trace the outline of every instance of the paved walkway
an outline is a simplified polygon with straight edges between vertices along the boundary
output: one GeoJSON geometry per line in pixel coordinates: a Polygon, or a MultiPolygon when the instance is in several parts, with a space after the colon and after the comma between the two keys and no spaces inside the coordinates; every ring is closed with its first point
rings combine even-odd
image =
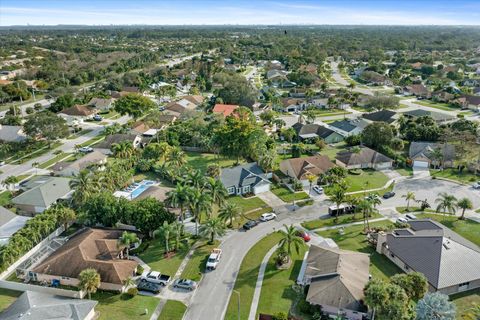
{"type": "Polygon", "coordinates": [[[270,258],[274,253],[278,247],[278,245],[276,245],[268,251],[262,261],[259,272],[255,287],[255,289],[251,305],[248,319],[251,320],[256,320],[256,314],[259,301],[260,297],[263,280],[266,268],[267,265],[270,258]]]}
{"type": "Polygon", "coordinates": [[[161,299],[159,303],[152,314],[150,318],[150,320],[157,320],[159,316],[160,315],[163,308],[167,301],[165,299],[161,299]]]}

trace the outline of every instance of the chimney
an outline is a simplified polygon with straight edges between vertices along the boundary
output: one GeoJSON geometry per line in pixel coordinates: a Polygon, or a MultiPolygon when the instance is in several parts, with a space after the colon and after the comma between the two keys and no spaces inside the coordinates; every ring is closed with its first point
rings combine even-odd
{"type": "Polygon", "coordinates": [[[377,253],[382,254],[383,254],[382,249],[383,245],[386,241],[387,240],[386,235],[386,233],[382,231],[379,231],[377,235],[377,242],[376,249],[377,253]]]}

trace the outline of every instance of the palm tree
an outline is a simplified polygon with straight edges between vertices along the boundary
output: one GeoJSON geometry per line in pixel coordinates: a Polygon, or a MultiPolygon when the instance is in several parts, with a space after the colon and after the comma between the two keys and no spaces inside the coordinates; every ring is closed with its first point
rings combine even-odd
{"type": "Polygon", "coordinates": [[[233,220],[237,218],[240,214],[241,212],[239,206],[234,203],[227,202],[220,208],[218,216],[225,221],[230,220],[230,222],[229,226],[233,226],[233,220]]]}
{"type": "Polygon", "coordinates": [[[282,239],[280,240],[279,245],[282,249],[284,249],[287,254],[288,259],[290,260],[291,255],[292,251],[292,246],[294,247],[297,253],[298,253],[300,248],[303,244],[303,240],[299,237],[298,236],[298,230],[292,225],[288,226],[284,224],[285,231],[281,230],[282,235],[282,239]]]}
{"type": "Polygon", "coordinates": [[[363,213],[364,231],[369,230],[369,217],[374,211],[375,210],[371,201],[367,199],[362,199],[361,201],[360,199],[358,206],[359,210],[363,213]]]}
{"type": "Polygon", "coordinates": [[[441,148],[439,147],[438,147],[434,149],[433,150],[431,153],[431,158],[434,159],[435,163],[434,167],[437,168],[440,166],[443,166],[442,161],[443,163],[443,158],[444,154],[441,148]]]}
{"type": "Polygon", "coordinates": [[[135,152],[135,148],[134,148],[132,143],[128,141],[121,141],[123,142],[113,144],[111,149],[115,157],[122,159],[128,159],[132,157],[135,152]]]}
{"type": "Polygon", "coordinates": [[[158,229],[154,231],[153,236],[155,237],[159,235],[163,237],[165,241],[165,253],[167,253],[170,251],[169,244],[170,237],[175,231],[174,226],[169,224],[167,221],[164,221],[163,225],[158,228],[158,229]]]}
{"type": "Polygon", "coordinates": [[[411,191],[409,191],[406,193],[408,194],[401,196],[405,198],[407,202],[407,206],[406,210],[409,211],[409,205],[411,200],[414,201],[416,200],[415,195],[415,193],[411,191]]]}
{"type": "Polygon", "coordinates": [[[63,224],[65,230],[67,230],[68,226],[68,224],[75,221],[77,217],[75,211],[70,208],[62,206],[59,206],[57,210],[56,209],[57,216],[59,223],[63,224]]]}
{"type": "Polygon", "coordinates": [[[455,196],[443,192],[441,193],[440,193],[438,198],[434,201],[439,204],[437,204],[436,211],[439,212],[442,210],[443,213],[446,213],[455,214],[457,206],[457,200],[455,196]]]}
{"type": "Polygon", "coordinates": [[[131,286],[135,286],[136,285],[136,281],[130,276],[128,277],[123,281],[123,285],[127,288],[131,286]]]}
{"type": "Polygon", "coordinates": [[[371,201],[372,204],[375,209],[376,207],[376,206],[381,204],[383,202],[378,194],[379,193],[370,193],[368,196],[368,200],[371,201]]]}
{"type": "Polygon", "coordinates": [[[473,205],[472,201],[468,198],[462,198],[457,201],[457,206],[462,209],[462,213],[460,218],[459,219],[463,220],[466,218],[464,217],[466,209],[473,209],[473,205]]]}
{"type": "Polygon", "coordinates": [[[11,188],[11,186],[14,185],[19,182],[19,179],[15,176],[8,176],[3,182],[3,184],[7,185],[10,190],[11,188]]]}
{"type": "Polygon", "coordinates": [[[208,215],[211,211],[212,200],[209,194],[205,193],[198,189],[189,188],[188,191],[188,202],[189,208],[191,212],[195,218],[196,234],[198,237],[198,224],[200,223],[202,212],[206,212],[208,215]]]}
{"type": "Polygon", "coordinates": [[[95,269],[91,268],[88,268],[82,271],[81,271],[78,277],[79,281],[79,287],[83,290],[87,292],[88,294],[89,299],[91,299],[91,293],[95,293],[99,287],[100,285],[101,279],[99,274],[95,269]]]}
{"type": "Polygon", "coordinates": [[[127,255],[127,259],[129,259],[129,253],[130,245],[133,244],[140,242],[138,237],[135,233],[131,233],[124,231],[121,236],[118,240],[118,246],[125,246],[127,255]]]}
{"type": "Polygon", "coordinates": [[[211,197],[212,201],[218,205],[221,205],[225,200],[228,194],[224,186],[220,180],[209,177],[208,178],[207,176],[205,185],[208,192],[211,197]]]}
{"type": "Polygon", "coordinates": [[[336,215],[334,219],[337,223],[340,210],[339,211],[340,206],[345,200],[345,188],[339,184],[335,185],[334,185],[331,191],[330,200],[336,204],[337,208],[336,215]]]}
{"type": "Polygon", "coordinates": [[[202,236],[210,239],[209,242],[212,243],[214,242],[215,238],[221,236],[225,234],[225,227],[224,223],[219,217],[215,217],[208,220],[203,224],[200,227],[200,233],[202,236]]]}
{"type": "Polygon", "coordinates": [[[184,224],[180,222],[175,220],[175,221],[171,223],[171,225],[173,228],[174,237],[175,241],[175,251],[178,251],[179,246],[181,238],[184,232],[184,224]]]}
{"type": "Polygon", "coordinates": [[[176,188],[172,190],[167,193],[167,197],[166,202],[168,205],[176,208],[180,208],[180,215],[182,222],[184,219],[184,207],[187,205],[188,201],[188,187],[182,184],[178,183],[177,182],[176,188]]]}
{"type": "Polygon", "coordinates": [[[185,164],[186,164],[186,160],[185,153],[178,147],[171,147],[167,155],[166,160],[167,161],[172,165],[177,168],[179,168],[185,164]]]}
{"type": "Polygon", "coordinates": [[[98,181],[94,181],[92,178],[92,174],[87,170],[82,170],[76,177],[69,181],[70,188],[75,190],[75,191],[72,197],[72,201],[76,206],[80,206],[82,204],[97,190],[99,186],[98,181]]]}
{"type": "Polygon", "coordinates": [[[309,183],[309,196],[311,193],[312,186],[317,177],[318,176],[316,176],[312,174],[307,174],[307,176],[306,177],[309,183]]]}
{"type": "Polygon", "coordinates": [[[355,82],[353,81],[351,81],[347,86],[350,90],[351,93],[356,86],[355,82]]]}
{"type": "Polygon", "coordinates": [[[205,185],[205,178],[203,174],[200,170],[193,170],[189,172],[188,172],[185,179],[186,184],[194,188],[199,189],[203,189],[205,185]]]}
{"type": "Polygon", "coordinates": [[[31,164],[31,165],[34,169],[35,167],[35,175],[39,174],[38,173],[37,167],[38,168],[40,164],[40,163],[36,161],[31,164]]]}
{"type": "Polygon", "coordinates": [[[259,161],[259,164],[265,172],[269,173],[270,172],[275,168],[275,161],[277,157],[277,154],[276,149],[270,149],[263,152],[263,153],[260,157],[258,163],[259,161]]]}

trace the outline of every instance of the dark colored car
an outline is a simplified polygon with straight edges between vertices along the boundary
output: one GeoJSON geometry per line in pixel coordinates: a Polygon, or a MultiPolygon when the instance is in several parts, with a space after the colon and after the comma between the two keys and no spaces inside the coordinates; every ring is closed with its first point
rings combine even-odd
{"type": "Polygon", "coordinates": [[[250,220],[243,225],[243,229],[248,230],[249,230],[258,225],[258,222],[254,220],[250,220]]]}
{"type": "Polygon", "coordinates": [[[384,199],[388,199],[395,196],[395,193],[393,192],[386,192],[383,196],[384,199]]]}
{"type": "Polygon", "coordinates": [[[137,286],[138,291],[139,290],[151,292],[157,294],[159,293],[162,287],[158,284],[153,283],[146,281],[140,281],[137,286]]]}

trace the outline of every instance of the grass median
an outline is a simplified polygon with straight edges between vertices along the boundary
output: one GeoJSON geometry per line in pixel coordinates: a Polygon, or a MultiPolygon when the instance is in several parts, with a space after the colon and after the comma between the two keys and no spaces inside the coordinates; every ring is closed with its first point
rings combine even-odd
{"type": "Polygon", "coordinates": [[[182,320],[185,312],[187,308],[182,302],[173,300],[167,300],[165,305],[164,306],[160,315],[157,320],[182,320]]]}

